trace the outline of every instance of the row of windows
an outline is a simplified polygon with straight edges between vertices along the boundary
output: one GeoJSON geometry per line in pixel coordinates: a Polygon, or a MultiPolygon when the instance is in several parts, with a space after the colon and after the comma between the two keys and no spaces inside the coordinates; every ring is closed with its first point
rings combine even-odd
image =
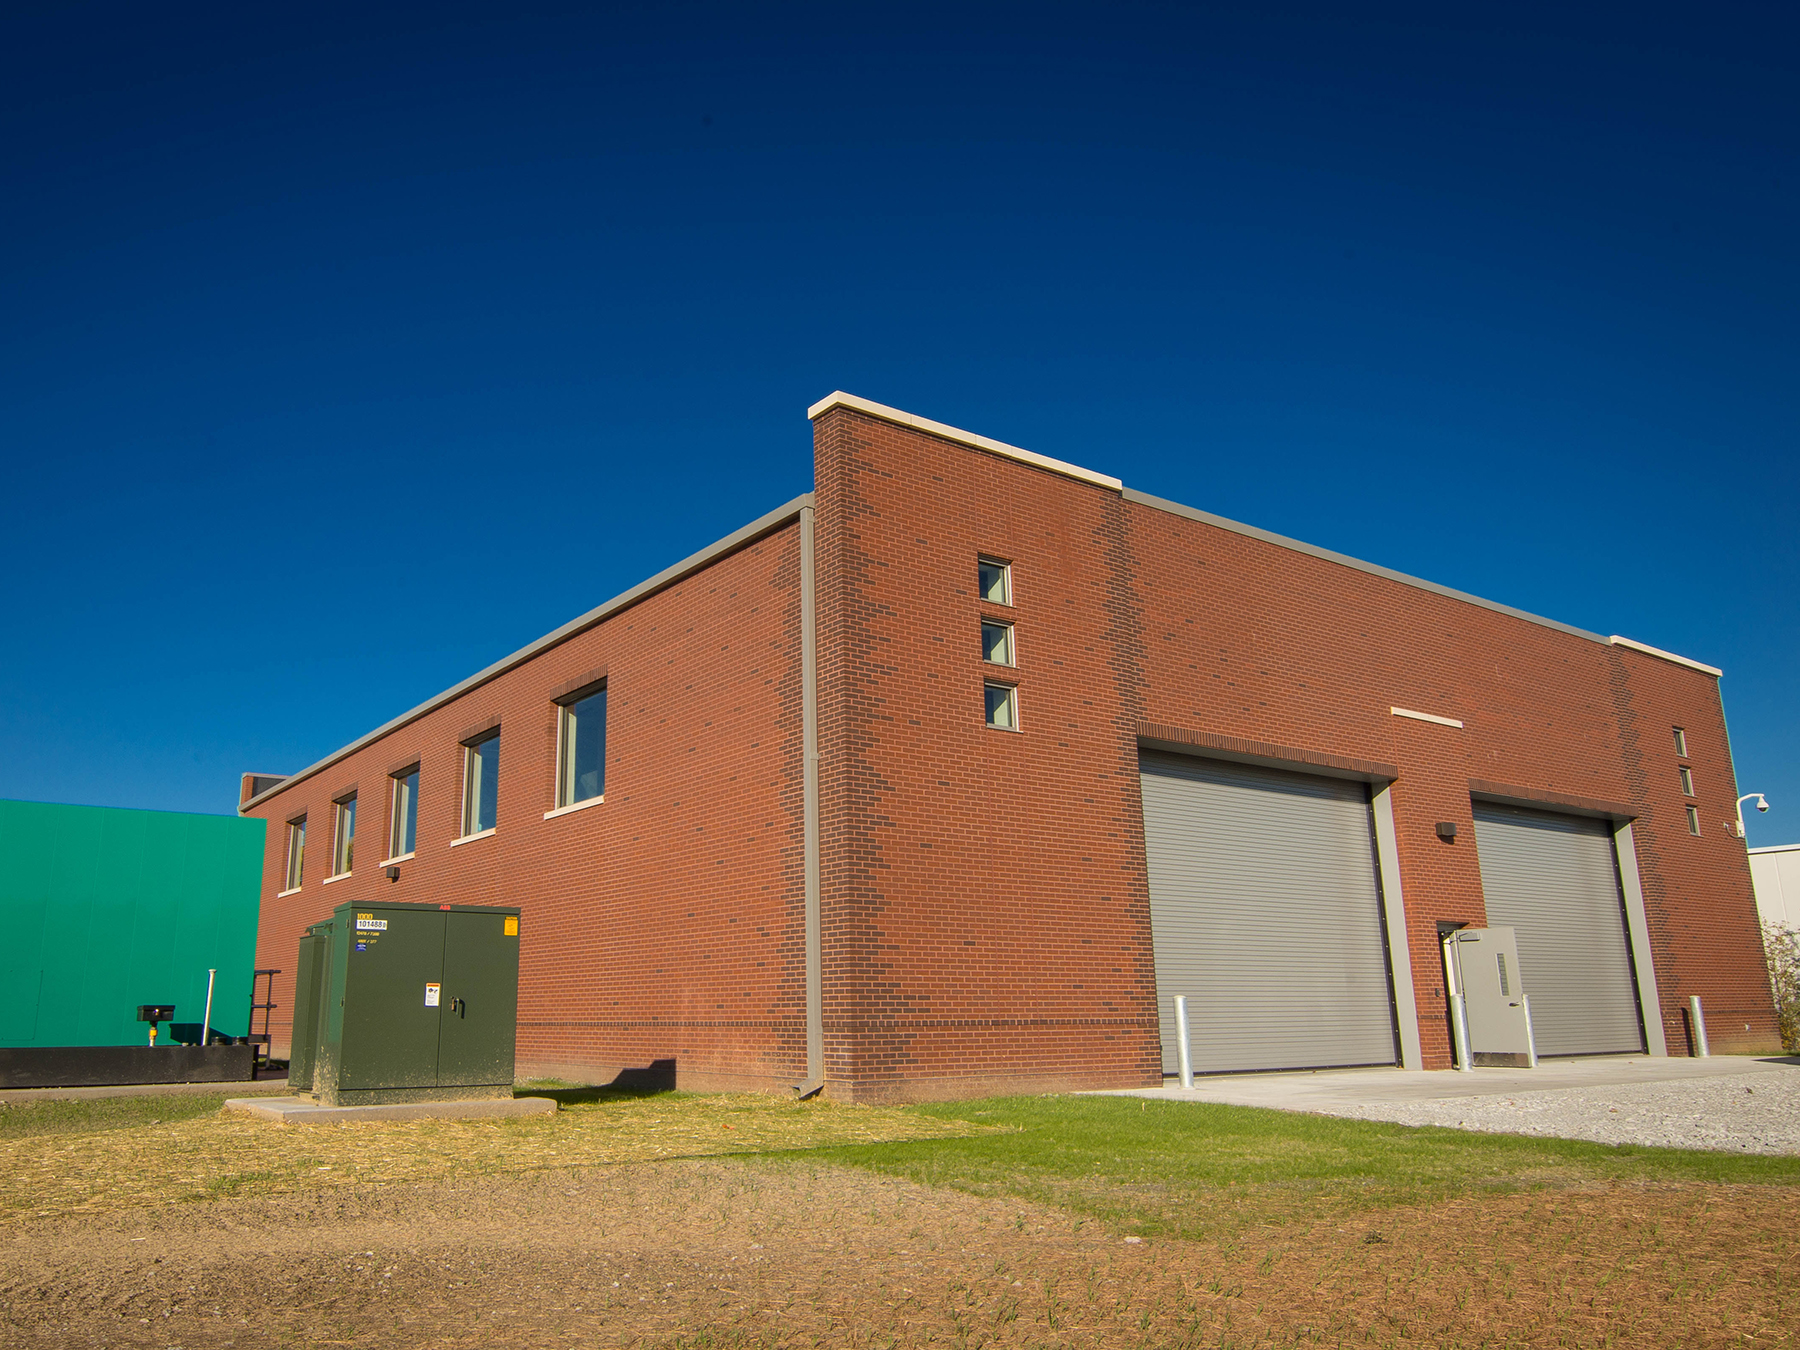
{"type": "MultiPolygon", "coordinates": [[[[557,703],[558,730],[555,803],[557,811],[604,798],[606,688],[587,688],[557,703]]],[[[493,728],[462,744],[462,810],[458,843],[490,833],[496,827],[499,780],[500,728],[493,728]]],[[[416,852],[420,774],[420,765],[416,764],[389,775],[387,863],[406,860],[416,852]]],[[[353,871],[359,795],[353,791],[332,801],[332,843],[330,881],[349,875],[353,871]]],[[[308,818],[304,815],[288,822],[284,891],[290,892],[303,886],[308,818]]]]}
{"type": "MultiPolygon", "coordinates": [[[[602,685],[558,701],[557,809],[602,797],[604,788],[606,689],[602,685]]],[[[477,837],[495,828],[498,789],[499,733],[498,728],[464,745],[462,838],[477,837]]],[[[390,776],[388,862],[411,857],[416,847],[419,769],[416,765],[390,776]]],[[[351,793],[333,802],[332,879],[350,874],[353,867],[358,794],[351,793]]],[[[1018,686],[1015,681],[984,679],[984,716],[987,726],[1014,731],[1020,730],[1018,686]]],[[[1016,624],[984,615],[980,623],[982,661],[989,666],[1017,667],[1016,624]]],[[[978,595],[985,603],[1013,607],[1012,564],[991,557],[977,558],[978,595]]],[[[304,816],[289,823],[285,890],[302,887],[307,820],[304,816]]],[[[1684,764],[1677,768],[1684,796],[1695,796],[1692,768],[1684,764]]],[[[1685,729],[1675,726],[1673,736],[1677,756],[1688,757],[1685,729]]],[[[1698,806],[1686,806],[1689,833],[1700,835],[1698,806]]]]}
{"type": "MultiPolygon", "coordinates": [[[[1012,681],[985,679],[984,684],[984,717],[987,726],[1004,730],[1020,731],[1018,685],[1012,681]]],[[[1016,629],[1012,622],[984,616],[981,622],[981,649],[983,661],[990,665],[1012,668],[1017,666],[1016,629]]],[[[978,595],[983,602],[1009,607],[1013,605],[1011,564],[993,558],[981,557],[977,559],[978,595]]]]}
{"type": "MultiPolygon", "coordinates": [[[[1678,778],[1683,795],[1690,798],[1696,796],[1693,774],[1690,765],[1678,765],[1678,778]]],[[[1701,835],[1701,825],[1698,805],[1689,803],[1684,807],[1689,835],[1697,836],[1701,835]]],[[[1681,758],[1690,758],[1684,727],[1672,727],[1672,734],[1676,755],[1681,758]]]]}

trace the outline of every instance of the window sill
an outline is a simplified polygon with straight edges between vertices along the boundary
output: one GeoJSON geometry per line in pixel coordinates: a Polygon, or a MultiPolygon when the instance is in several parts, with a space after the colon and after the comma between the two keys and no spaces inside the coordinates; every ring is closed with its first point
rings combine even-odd
{"type": "Polygon", "coordinates": [[[411,860],[416,856],[414,852],[409,852],[385,859],[375,865],[379,868],[383,868],[411,860]]]}
{"type": "Polygon", "coordinates": [[[459,837],[451,841],[451,847],[460,846],[464,844],[489,837],[496,833],[495,826],[487,829],[459,837]]]}
{"type": "Polygon", "coordinates": [[[278,892],[275,898],[283,898],[300,893],[303,887],[299,886],[278,892]]]}
{"type": "Polygon", "coordinates": [[[543,819],[549,820],[604,803],[605,797],[601,795],[568,805],[560,807],[545,813],[543,819]]]}
{"type": "Polygon", "coordinates": [[[324,879],[321,884],[328,885],[351,878],[354,871],[347,871],[347,872],[331,876],[324,879]]]}

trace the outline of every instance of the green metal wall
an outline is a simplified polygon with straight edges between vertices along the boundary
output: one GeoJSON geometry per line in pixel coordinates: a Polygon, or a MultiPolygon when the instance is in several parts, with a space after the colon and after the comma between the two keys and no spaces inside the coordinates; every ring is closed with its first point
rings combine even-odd
{"type": "Polygon", "coordinates": [[[147,1040],[147,1028],[134,1019],[139,1003],[173,1003],[178,1024],[202,1022],[208,967],[218,969],[212,1017],[213,1030],[231,1036],[247,1035],[265,829],[264,821],[227,816],[0,801],[0,1047],[138,1044],[147,1040]]]}

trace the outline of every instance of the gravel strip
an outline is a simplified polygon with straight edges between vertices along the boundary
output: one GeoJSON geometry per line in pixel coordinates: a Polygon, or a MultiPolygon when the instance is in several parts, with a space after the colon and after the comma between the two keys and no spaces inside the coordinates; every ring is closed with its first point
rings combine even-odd
{"type": "Polygon", "coordinates": [[[1745,1153],[1783,1154],[1800,1152],[1800,1072],[1762,1072],[1656,1082],[1376,1104],[1334,1104],[1313,1106],[1324,1114],[1414,1125],[1437,1125],[1481,1131],[1582,1139],[1605,1143],[1721,1150],[1745,1153]]]}

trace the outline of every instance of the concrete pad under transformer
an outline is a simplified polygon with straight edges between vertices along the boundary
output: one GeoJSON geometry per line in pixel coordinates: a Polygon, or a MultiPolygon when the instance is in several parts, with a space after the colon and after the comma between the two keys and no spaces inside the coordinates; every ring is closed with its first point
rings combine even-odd
{"type": "Polygon", "coordinates": [[[339,1124],[377,1121],[448,1120],[519,1117],[555,1114],[559,1104],[548,1097],[495,1098],[374,1104],[351,1106],[326,1106],[309,1097],[290,1096],[266,1098],[238,1098],[225,1101],[224,1108],[283,1124],[339,1124]]]}

